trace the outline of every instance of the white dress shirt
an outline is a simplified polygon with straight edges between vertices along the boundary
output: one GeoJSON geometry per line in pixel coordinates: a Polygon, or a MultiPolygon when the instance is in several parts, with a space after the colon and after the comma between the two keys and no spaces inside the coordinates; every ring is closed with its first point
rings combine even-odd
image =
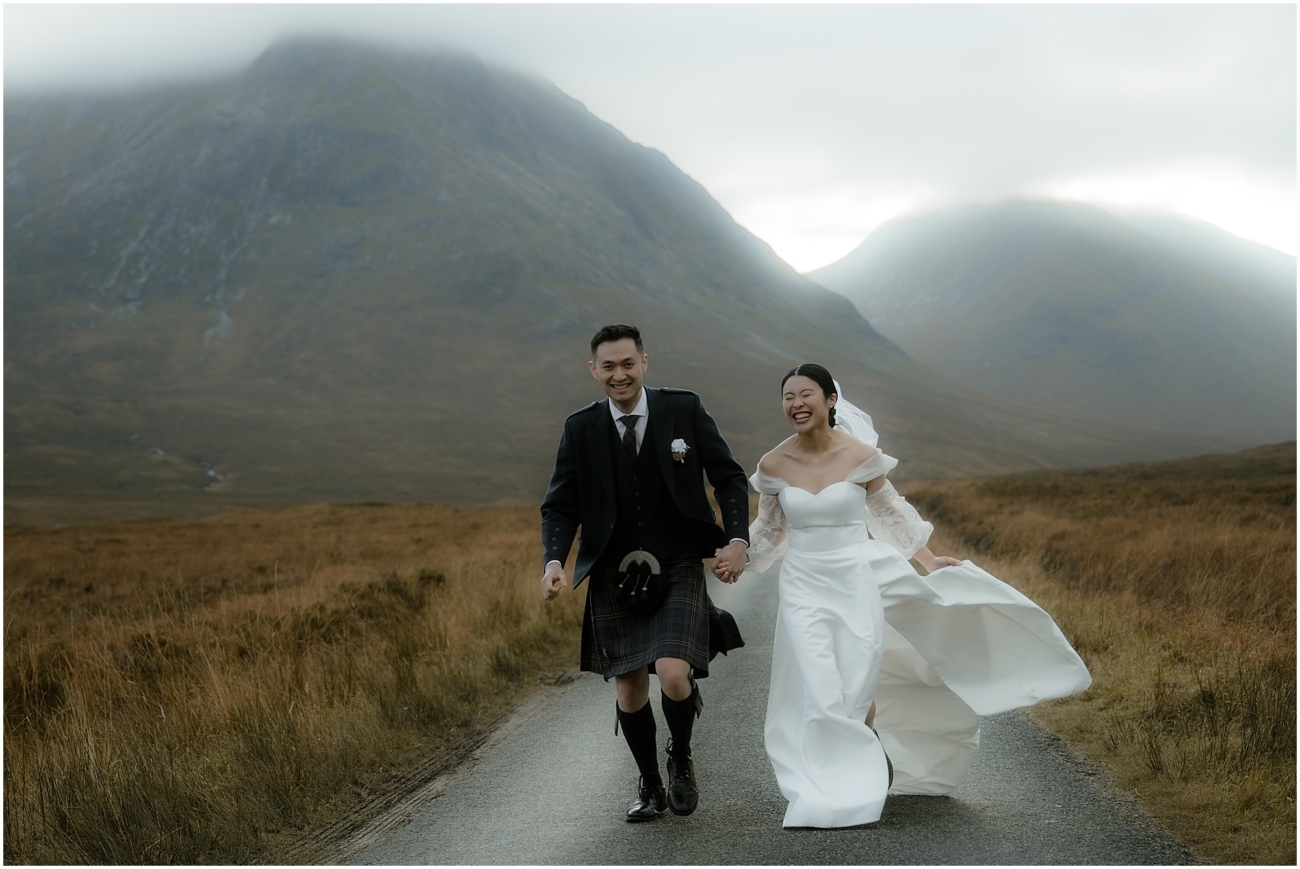
{"type": "MultiPolygon", "coordinates": [[[[648,401],[646,392],[643,386],[640,394],[640,398],[637,405],[630,413],[638,417],[635,426],[637,452],[639,453],[648,425],[648,401]]],[[[625,414],[615,406],[612,399],[607,399],[607,404],[615,422],[616,434],[621,442],[624,432],[624,427],[619,421],[625,414]]]]}

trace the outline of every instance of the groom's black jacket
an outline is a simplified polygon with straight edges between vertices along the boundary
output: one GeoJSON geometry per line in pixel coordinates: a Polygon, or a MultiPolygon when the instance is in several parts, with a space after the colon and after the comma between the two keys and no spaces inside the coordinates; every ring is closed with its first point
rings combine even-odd
{"type": "MultiPolygon", "coordinates": [[[[678,389],[645,387],[650,425],[640,451],[651,449],[672,501],[693,536],[700,557],[712,557],[714,551],[734,538],[748,541],[748,488],[746,476],[696,393],[678,389]],[[706,473],[722,513],[723,527],[719,527],[703,486],[706,473]],[[683,462],[674,461],[670,446],[675,439],[684,440],[688,447],[683,462]]],[[[575,588],[586,578],[608,544],[617,519],[613,446],[618,442],[607,399],[602,399],[566,418],[550,485],[541,508],[544,563],[566,560],[579,526],[583,529],[572,583],[575,588]]]]}

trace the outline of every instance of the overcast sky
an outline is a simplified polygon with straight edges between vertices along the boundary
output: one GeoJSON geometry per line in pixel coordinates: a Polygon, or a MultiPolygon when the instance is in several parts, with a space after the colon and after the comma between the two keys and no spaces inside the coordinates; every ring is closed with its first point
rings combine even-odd
{"type": "Polygon", "coordinates": [[[1295,255],[1300,237],[1296,192],[1296,13],[1294,5],[454,5],[4,5],[5,89],[9,94],[38,88],[117,87],[232,71],[246,66],[279,35],[328,32],[413,45],[464,47],[493,62],[546,77],[633,140],[658,149],[702,185],[740,222],[801,271],[841,257],[890,216],[957,200],[1031,194],[1186,213],[1295,255]]]}

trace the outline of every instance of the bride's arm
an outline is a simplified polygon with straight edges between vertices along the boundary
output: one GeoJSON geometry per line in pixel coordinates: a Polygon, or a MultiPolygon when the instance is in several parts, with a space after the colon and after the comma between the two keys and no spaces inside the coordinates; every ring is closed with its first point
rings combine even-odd
{"type": "Polygon", "coordinates": [[[961,564],[960,560],[946,556],[937,556],[928,549],[927,544],[933,529],[931,523],[924,521],[917,512],[893,486],[891,482],[882,474],[864,484],[867,493],[866,502],[867,524],[873,538],[891,545],[910,559],[915,559],[928,573],[940,567],[961,564]]]}
{"type": "Polygon", "coordinates": [[[776,494],[761,494],[759,500],[758,513],[757,517],[750,527],[750,544],[748,569],[758,572],[767,571],[777,559],[785,554],[788,543],[787,521],[776,494]]]}

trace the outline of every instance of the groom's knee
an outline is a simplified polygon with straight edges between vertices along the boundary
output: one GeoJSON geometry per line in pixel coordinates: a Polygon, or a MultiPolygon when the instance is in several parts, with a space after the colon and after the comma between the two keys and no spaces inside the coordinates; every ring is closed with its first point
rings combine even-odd
{"type": "Polygon", "coordinates": [[[655,668],[661,689],[670,699],[680,701],[690,697],[693,689],[690,679],[691,668],[689,663],[685,660],[672,658],[661,658],[655,662],[655,668]]]}
{"type": "Polygon", "coordinates": [[[617,691],[619,708],[628,713],[637,712],[645,706],[649,699],[649,679],[648,668],[644,667],[630,673],[614,676],[617,691]]]}

